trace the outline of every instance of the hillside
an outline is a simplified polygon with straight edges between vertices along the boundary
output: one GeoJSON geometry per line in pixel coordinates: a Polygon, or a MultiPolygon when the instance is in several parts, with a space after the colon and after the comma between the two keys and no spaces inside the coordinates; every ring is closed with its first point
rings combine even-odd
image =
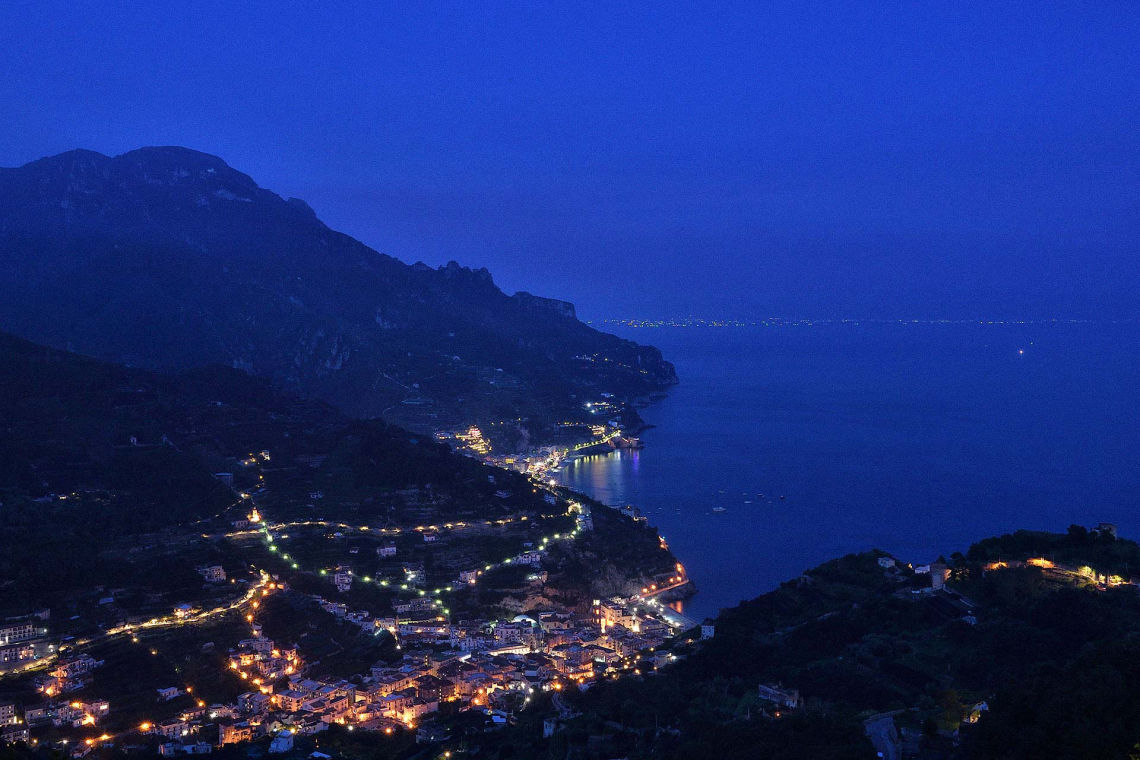
{"type": "Polygon", "coordinates": [[[670,651],[680,660],[668,666],[644,657],[636,670],[570,696],[554,737],[540,741],[536,721],[480,748],[484,757],[669,758],[712,757],[765,758],[875,758],[946,760],[953,758],[1125,758],[1140,752],[1140,702],[1134,685],[1140,674],[1140,592],[1126,577],[1112,576],[1121,566],[1140,567],[1140,546],[1111,532],[1074,526],[1065,535],[1025,531],[982,541],[952,558],[946,590],[932,590],[931,576],[878,551],[842,557],[815,568],[775,590],[720,613],[713,638],[697,642],[681,638],[670,651]],[[792,709],[764,698],[763,686],[796,693],[801,703],[792,709]]]}
{"type": "MultiPolygon", "coordinates": [[[[244,491],[279,520],[332,520],[391,527],[459,521],[532,519],[467,535],[441,535],[436,552],[413,540],[411,552],[427,563],[427,571],[450,579],[451,567],[432,565],[435,555],[474,556],[514,549],[550,526],[572,527],[561,505],[545,499],[522,474],[489,467],[425,436],[419,436],[377,420],[357,421],[320,402],[303,400],[274,390],[267,382],[225,367],[206,367],[172,375],[121,367],[0,334],[0,547],[0,617],[52,605],[70,604],[96,586],[175,583],[196,587],[192,556],[224,558],[232,550],[214,545],[250,508],[238,493],[244,491]],[[169,567],[167,580],[149,571],[169,567]]],[[[581,543],[582,550],[605,551],[606,541],[621,547],[627,560],[615,573],[630,584],[676,560],[660,548],[656,532],[616,515],[599,515],[598,530],[581,543]]],[[[592,578],[563,575],[562,592],[586,594],[592,578]]]]}
{"type": "Polygon", "coordinates": [[[380,416],[417,428],[524,418],[530,433],[540,433],[543,423],[583,415],[582,403],[605,391],[629,401],[676,383],[673,367],[657,351],[595,330],[577,320],[572,304],[523,293],[508,296],[497,288],[486,270],[406,264],[326,227],[303,200],[281,198],[216,157],[183,148],[143,148],[114,157],[80,149],[0,172],[0,328],[33,341],[132,366],[178,370],[213,363],[244,369],[287,390],[322,399],[355,416],[380,416]]]}

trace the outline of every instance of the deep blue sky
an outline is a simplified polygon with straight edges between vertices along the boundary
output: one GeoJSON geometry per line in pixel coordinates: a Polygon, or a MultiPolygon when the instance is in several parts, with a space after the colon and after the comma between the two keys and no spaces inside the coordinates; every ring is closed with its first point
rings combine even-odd
{"type": "Polygon", "coordinates": [[[218,154],[271,190],[307,199],[327,223],[403,260],[488,266],[501,285],[574,300],[583,316],[1140,316],[1140,5],[1134,2],[1032,3],[719,3],[674,9],[627,3],[203,3],[96,3],[39,1],[8,3],[0,25],[0,165],[11,166],[78,146],[115,154],[143,145],[178,144],[218,154]]]}

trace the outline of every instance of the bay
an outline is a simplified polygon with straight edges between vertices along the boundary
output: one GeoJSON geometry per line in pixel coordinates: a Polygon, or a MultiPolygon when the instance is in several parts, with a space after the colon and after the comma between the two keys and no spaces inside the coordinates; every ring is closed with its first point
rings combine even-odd
{"type": "Polygon", "coordinates": [[[641,412],[653,428],[644,432],[645,449],[584,458],[568,464],[558,476],[562,483],[611,505],[635,504],[658,527],[697,584],[698,594],[686,603],[686,613],[700,618],[759,594],[821,562],[846,553],[879,547],[915,564],[967,549],[973,540],[1022,528],[1064,531],[1069,524],[1115,523],[1123,536],[1140,537],[1140,327],[1134,323],[951,324],[891,322],[867,324],[803,324],[768,327],[678,327],[617,329],[622,336],[659,346],[676,365],[681,382],[668,397],[641,412]]]}

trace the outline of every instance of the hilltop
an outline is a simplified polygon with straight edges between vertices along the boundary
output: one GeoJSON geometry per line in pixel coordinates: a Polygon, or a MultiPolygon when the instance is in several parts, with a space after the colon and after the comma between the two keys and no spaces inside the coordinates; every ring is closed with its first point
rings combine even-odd
{"type": "Polygon", "coordinates": [[[79,149],[0,172],[0,327],[33,341],[132,366],[173,371],[209,364],[224,364],[271,380],[280,388],[326,401],[354,416],[380,416],[418,430],[473,422],[512,421],[536,437],[553,421],[585,417],[584,403],[605,392],[628,403],[676,383],[674,369],[657,350],[595,330],[577,319],[572,304],[525,293],[503,294],[486,270],[404,263],[324,225],[304,201],[279,197],[216,157],[181,147],[148,147],[113,157],[79,149]]]}

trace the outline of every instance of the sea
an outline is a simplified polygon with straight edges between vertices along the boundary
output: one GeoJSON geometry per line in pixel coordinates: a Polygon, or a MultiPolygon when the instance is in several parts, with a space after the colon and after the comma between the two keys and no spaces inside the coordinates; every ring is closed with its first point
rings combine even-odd
{"type": "Polygon", "coordinates": [[[656,526],[688,571],[699,592],[684,603],[685,614],[700,619],[765,592],[830,558],[877,547],[915,565],[963,551],[978,539],[1021,529],[1064,531],[1071,524],[1115,523],[1122,537],[1140,538],[1140,326],[1137,322],[1044,322],[799,322],[724,326],[604,327],[627,338],[657,346],[676,367],[680,382],[665,399],[641,410],[650,428],[642,433],[643,449],[575,459],[557,474],[562,483],[612,506],[634,505],[656,526]]]}

